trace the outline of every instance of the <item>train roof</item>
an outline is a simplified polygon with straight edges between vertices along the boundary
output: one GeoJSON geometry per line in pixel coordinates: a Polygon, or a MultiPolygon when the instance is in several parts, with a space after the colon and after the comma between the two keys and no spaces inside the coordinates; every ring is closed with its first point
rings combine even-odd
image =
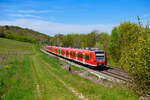
{"type": "Polygon", "coordinates": [[[89,47],[83,48],[78,48],[66,47],[54,46],[46,45],[49,47],[61,48],[62,49],[73,50],[74,51],[75,50],[80,51],[84,51],[93,52],[91,51],[98,52],[104,52],[104,50],[100,50],[97,48],[87,48],[89,47]]]}

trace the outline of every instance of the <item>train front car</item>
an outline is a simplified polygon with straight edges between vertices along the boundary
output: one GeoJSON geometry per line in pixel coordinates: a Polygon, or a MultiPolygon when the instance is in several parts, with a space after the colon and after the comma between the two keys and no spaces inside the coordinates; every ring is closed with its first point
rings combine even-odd
{"type": "Polygon", "coordinates": [[[103,67],[105,65],[107,65],[107,61],[106,54],[104,50],[97,50],[96,52],[95,50],[96,62],[97,66],[100,67],[98,66],[103,67]]]}

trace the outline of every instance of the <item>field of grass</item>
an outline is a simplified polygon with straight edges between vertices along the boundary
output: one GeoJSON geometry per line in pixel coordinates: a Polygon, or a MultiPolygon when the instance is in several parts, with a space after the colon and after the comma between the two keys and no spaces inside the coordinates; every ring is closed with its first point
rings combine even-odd
{"type": "Polygon", "coordinates": [[[12,40],[4,39],[0,38],[0,64],[1,62],[0,71],[0,100],[76,100],[81,99],[86,100],[84,99],[93,100],[137,100],[138,98],[134,93],[115,87],[111,88],[105,87],[86,79],[82,78],[79,76],[75,74],[73,74],[61,68],[59,64],[59,60],[51,57],[43,53],[39,50],[39,47],[28,43],[20,42],[12,40]]]}
{"type": "Polygon", "coordinates": [[[30,60],[28,58],[27,53],[28,55],[32,53],[32,47],[33,45],[28,43],[20,42],[12,40],[6,39],[4,39],[0,38],[0,100],[34,100],[36,96],[35,95],[34,84],[34,80],[32,76],[31,77],[32,72],[31,68],[28,66],[30,66],[29,63],[30,60]]]}

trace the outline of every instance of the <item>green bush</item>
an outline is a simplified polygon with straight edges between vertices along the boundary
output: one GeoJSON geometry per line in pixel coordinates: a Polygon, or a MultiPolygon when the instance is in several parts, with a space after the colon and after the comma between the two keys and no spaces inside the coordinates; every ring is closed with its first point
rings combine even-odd
{"type": "Polygon", "coordinates": [[[140,25],[138,25],[138,29],[135,30],[138,30],[133,32],[132,35],[130,34],[125,37],[128,44],[122,50],[120,62],[121,66],[129,73],[132,79],[132,83],[131,86],[132,88],[137,94],[142,95],[146,95],[150,93],[150,46],[149,35],[150,30],[147,26],[147,29],[140,25]]]}
{"type": "Polygon", "coordinates": [[[6,38],[20,41],[25,42],[35,43],[37,41],[33,38],[28,36],[23,35],[19,35],[15,33],[11,33],[10,31],[5,31],[2,36],[6,38]]]}

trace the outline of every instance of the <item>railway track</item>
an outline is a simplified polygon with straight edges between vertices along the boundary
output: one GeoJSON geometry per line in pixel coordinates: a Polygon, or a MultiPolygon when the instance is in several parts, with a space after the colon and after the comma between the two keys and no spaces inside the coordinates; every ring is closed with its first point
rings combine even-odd
{"type": "Polygon", "coordinates": [[[128,73],[125,72],[125,71],[118,68],[107,66],[105,66],[109,69],[102,71],[101,72],[109,73],[110,75],[114,75],[114,77],[117,77],[118,76],[123,79],[127,81],[128,80],[130,80],[130,78],[128,74],[128,73]]]}
{"type": "Polygon", "coordinates": [[[40,50],[45,53],[51,56],[57,57],[59,59],[71,64],[76,66],[77,67],[83,68],[84,69],[93,74],[94,74],[100,78],[105,79],[112,81],[119,82],[125,82],[130,80],[130,78],[127,73],[120,69],[114,68],[115,67],[106,66],[105,69],[100,70],[94,69],[88,66],[88,67],[82,64],[76,63],[75,61],[67,60],[67,59],[57,55],[51,53],[46,51],[42,48],[40,50]]]}
{"type": "Polygon", "coordinates": [[[130,79],[125,76],[119,75],[121,74],[114,73],[107,71],[101,71],[101,73],[106,74],[115,78],[119,79],[123,81],[128,81],[130,79]]]}

